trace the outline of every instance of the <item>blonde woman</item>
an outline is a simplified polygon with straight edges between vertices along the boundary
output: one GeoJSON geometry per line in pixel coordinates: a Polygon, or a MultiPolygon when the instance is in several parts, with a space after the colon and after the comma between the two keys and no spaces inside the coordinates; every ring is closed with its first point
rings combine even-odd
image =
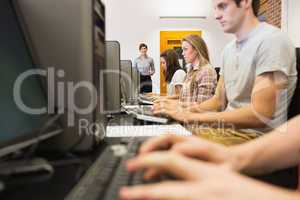
{"type": "Polygon", "coordinates": [[[173,110],[182,106],[185,107],[191,104],[197,103],[201,103],[209,99],[214,95],[217,83],[217,75],[215,70],[210,64],[209,53],[205,42],[200,36],[196,35],[189,35],[184,37],[182,41],[182,48],[183,52],[182,54],[188,67],[188,72],[184,81],[182,85],[181,94],[175,99],[159,99],[154,106],[154,111],[158,112],[162,110],[173,110]]]}
{"type": "Polygon", "coordinates": [[[203,39],[199,36],[195,35],[190,35],[183,38],[182,44],[183,56],[185,60],[188,65],[188,72],[182,88],[182,92],[180,97],[180,101],[185,102],[196,102],[200,103],[209,99],[214,95],[217,83],[217,75],[215,69],[211,66],[209,62],[210,62],[208,50],[206,44],[203,39]]]}

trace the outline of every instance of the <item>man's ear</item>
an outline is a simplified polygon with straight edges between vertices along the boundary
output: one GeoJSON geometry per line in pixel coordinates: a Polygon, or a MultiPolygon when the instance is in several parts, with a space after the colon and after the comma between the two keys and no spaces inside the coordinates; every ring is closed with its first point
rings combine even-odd
{"type": "Polygon", "coordinates": [[[252,0],[242,0],[240,3],[240,5],[243,5],[243,7],[248,8],[246,9],[252,8],[252,0]]]}

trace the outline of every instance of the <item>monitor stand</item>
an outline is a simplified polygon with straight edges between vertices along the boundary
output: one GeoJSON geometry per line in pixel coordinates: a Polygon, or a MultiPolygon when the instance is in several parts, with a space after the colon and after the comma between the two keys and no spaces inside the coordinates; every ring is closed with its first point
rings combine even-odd
{"type": "Polygon", "coordinates": [[[42,158],[31,158],[33,159],[29,159],[17,161],[10,161],[2,163],[0,163],[0,177],[9,177],[13,175],[14,176],[20,176],[24,175],[28,176],[33,175],[51,175],[55,172],[54,171],[53,167],[48,163],[48,161],[42,158]]]}

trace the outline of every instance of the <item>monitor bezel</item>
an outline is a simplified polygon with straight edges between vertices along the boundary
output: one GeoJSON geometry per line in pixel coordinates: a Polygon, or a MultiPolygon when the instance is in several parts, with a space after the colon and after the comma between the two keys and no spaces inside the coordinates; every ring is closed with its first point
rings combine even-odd
{"type": "MultiPolygon", "coordinates": [[[[33,133],[26,133],[26,135],[22,134],[22,136],[17,137],[8,141],[2,142],[0,142],[0,158],[4,156],[6,156],[18,150],[23,149],[41,141],[62,133],[63,131],[60,124],[56,122],[54,126],[53,124],[49,129],[48,128],[46,133],[42,133],[41,130],[43,127],[38,128],[40,129],[35,129],[31,131],[33,133]]],[[[21,34],[21,37],[24,42],[25,47],[29,51],[27,51],[29,58],[30,58],[33,65],[33,68],[37,68],[36,67],[35,57],[32,54],[32,50],[27,34],[25,33],[26,29],[24,29],[25,25],[22,22],[20,12],[18,12],[18,9],[14,0],[8,0],[11,6],[13,14],[16,20],[18,28],[21,34]]],[[[46,94],[45,89],[43,86],[43,81],[41,77],[40,76],[36,78],[40,84],[41,90],[44,95],[45,99],[46,103],[47,101],[47,92],[46,94]]],[[[43,115],[42,115],[44,123],[42,124],[45,124],[50,117],[51,119],[51,116],[47,113],[43,115]]]]}

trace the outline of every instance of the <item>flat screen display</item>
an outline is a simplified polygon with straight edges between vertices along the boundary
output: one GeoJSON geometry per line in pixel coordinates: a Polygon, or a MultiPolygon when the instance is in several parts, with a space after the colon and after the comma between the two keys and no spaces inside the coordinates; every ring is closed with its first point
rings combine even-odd
{"type": "Polygon", "coordinates": [[[30,112],[27,112],[22,109],[22,104],[31,109],[47,108],[47,103],[46,96],[42,87],[40,78],[42,77],[34,74],[25,76],[23,73],[30,72],[27,70],[36,70],[31,57],[29,50],[27,46],[12,3],[10,0],[0,0],[0,22],[1,26],[0,37],[0,113],[0,149],[8,145],[13,144],[28,138],[33,137],[36,132],[41,128],[45,121],[46,117],[46,113],[40,114],[34,114],[30,112]],[[13,90],[17,80],[23,74],[23,81],[18,84],[20,86],[20,90],[13,90]],[[20,102],[16,101],[18,95],[20,102]]]}

